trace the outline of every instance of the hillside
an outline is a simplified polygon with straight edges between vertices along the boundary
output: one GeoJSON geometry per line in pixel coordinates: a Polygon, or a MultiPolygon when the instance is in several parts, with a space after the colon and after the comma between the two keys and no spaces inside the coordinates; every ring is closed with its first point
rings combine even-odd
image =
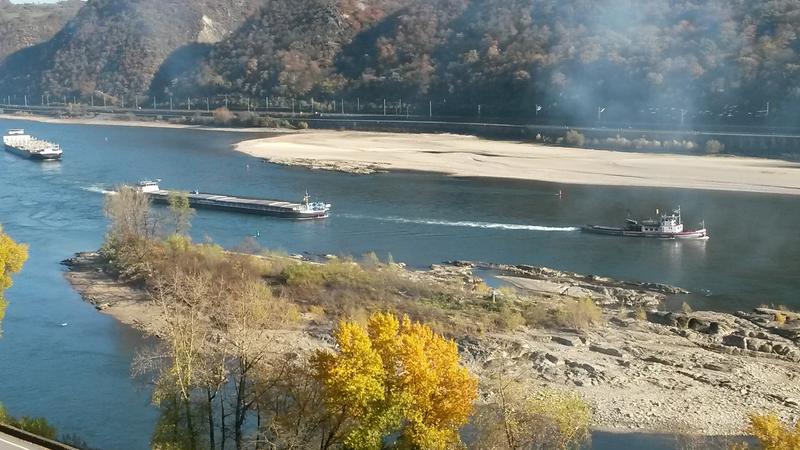
{"type": "Polygon", "coordinates": [[[154,77],[166,59],[176,51],[188,45],[206,45],[217,42],[237,27],[250,11],[248,0],[205,0],[188,2],[180,0],[90,0],[81,9],[77,16],[49,41],[38,48],[24,50],[11,56],[0,69],[0,86],[10,91],[46,92],[56,94],[80,94],[101,93],[116,96],[146,93],[154,77]]]}
{"type": "Polygon", "coordinates": [[[0,61],[9,55],[21,49],[36,45],[46,41],[54,35],[65,25],[67,21],[74,17],[83,3],[79,0],[70,0],[55,4],[13,4],[8,0],[0,0],[0,49],[0,61]]]}
{"type": "Polygon", "coordinates": [[[543,115],[595,117],[598,107],[607,107],[605,119],[657,116],[662,119],[678,120],[680,108],[690,110],[698,118],[754,119],[770,100],[772,112],[788,115],[800,92],[796,87],[800,70],[798,31],[800,24],[800,0],[722,1],[652,0],[645,2],[610,0],[373,0],[362,2],[308,0],[284,13],[287,2],[268,0],[258,16],[210,53],[208,61],[182,82],[183,91],[254,95],[317,96],[382,98],[445,102],[450,112],[474,113],[476,104],[483,104],[486,115],[533,114],[535,105],[542,105],[543,115]]]}
{"type": "Polygon", "coordinates": [[[413,112],[426,113],[429,100],[439,113],[474,115],[479,104],[483,115],[529,118],[535,114],[554,123],[570,118],[680,123],[681,110],[687,110],[689,121],[761,124],[768,115],[772,125],[793,123],[800,94],[800,42],[796,33],[800,24],[800,0],[711,0],[700,2],[685,0],[408,0],[206,0],[199,2],[90,0],[75,19],[43,47],[15,54],[14,63],[0,67],[0,89],[13,92],[141,94],[270,96],[324,100],[359,98],[377,104],[385,98],[394,104],[401,100],[412,104],[413,112]]]}

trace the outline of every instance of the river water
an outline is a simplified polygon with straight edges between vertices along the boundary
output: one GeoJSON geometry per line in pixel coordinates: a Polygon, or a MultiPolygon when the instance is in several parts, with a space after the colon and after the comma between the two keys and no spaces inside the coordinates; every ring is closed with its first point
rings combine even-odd
{"type": "MultiPolygon", "coordinates": [[[[162,187],[298,200],[306,190],[334,204],[334,215],[323,222],[300,222],[201,210],[192,222],[195,241],[209,239],[231,248],[252,236],[263,246],[297,253],[358,255],[371,250],[418,267],[453,259],[532,264],[634,280],[676,284],[696,293],[687,298],[693,307],[734,310],[766,303],[800,307],[800,229],[800,197],[669,189],[620,188],[452,178],[432,174],[400,173],[357,176],[273,166],[230,150],[230,146],[245,134],[102,126],[58,125],[0,119],[0,130],[21,126],[37,136],[59,142],[66,149],[63,163],[35,163],[4,152],[0,154],[0,222],[13,237],[30,245],[30,259],[7,296],[10,301],[0,343],[0,399],[14,414],[45,416],[63,433],[75,433],[96,447],[107,449],[146,449],[157,413],[149,404],[149,387],[129,377],[130,362],[137,348],[144,344],[141,336],[85,304],[64,280],[60,262],[75,252],[99,248],[106,227],[102,212],[103,192],[120,183],[160,177],[162,187]],[[574,228],[586,223],[619,224],[629,210],[639,216],[680,205],[689,226],[704,220],[713,238],[704,243],[625,239],[581,234],[574,228]]],[[[669,437],[596,434],[595,448],[637,447],[671,448],[669,437]]]]}

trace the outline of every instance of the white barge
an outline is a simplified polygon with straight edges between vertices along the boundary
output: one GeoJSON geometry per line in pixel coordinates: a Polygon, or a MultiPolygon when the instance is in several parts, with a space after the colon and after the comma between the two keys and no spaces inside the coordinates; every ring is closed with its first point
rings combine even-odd
{"type": "MultiPolygon", "coordinates": [[[[637,237],[667,239],[688,239],[703,240],[709,238],[706,228],[703,224],[701,228],[693,230],[686,230],[682,221],[681,211],[680,207],[670,214],[662,214],[656,219],[636,220],[631,218],[627,218],[624,227],[616,227],[593,225],[589,225],[582,227],[582,231],[590,233],[629,237],[637,237]]],[[[657,209],[656,214],[660,215],[657,209]]]]}
{"type": "Polygon", "coordinates": [[[58,144],[38,139],[25,133],[24,129],[11,129],[3,138],[3,143],[6,150],[17,155],[30,159],[37,160],[61,160],[63,152],[58,144]]]}
{"type": "MultiPolygon", "coordinates": [[[[254,214],[296,219],[322,219],[328,217],[331,207],[329,203],[312,202],[307,192],[302,202],[296,203],[284,201],[231,196],[194,191],[186,194],[192,207],[215,209],[254,214]]],[[[140,191],[146,193],[154,202],[163,203],[168,203],[170,193],[175,191],[162,190],[159,186],[157,181],[140,181],[137,186],[140,191]]]]}

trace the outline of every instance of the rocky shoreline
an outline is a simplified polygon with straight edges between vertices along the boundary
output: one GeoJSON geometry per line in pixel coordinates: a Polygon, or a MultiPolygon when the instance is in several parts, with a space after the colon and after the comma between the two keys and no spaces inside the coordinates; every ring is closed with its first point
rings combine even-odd
{"type": "MultiPolygon", "coordinates": [[[[520,327],[514,331],[489,333],[457,339],[463,360],[478,376],[524,379],[537,384],[578,391],[594,408],[593,428],[617,432],[660,432],[714,436],[742,434],[749,413],[772,412],[787,421],[797,421],[800,413],[800,315],[766,308],[732,314],[706,311],[690,312],[669,312],[656,309],[666,296],[686,294],[684,289],[658,284],[634,283],[531,266],[512,266],[484,263],[456,262],[433,266],[427,271],[409,272],[409,276],[421,279],[457,281],[468,285],[482,282],[473,272],[477,269],[491,269],[519,290],[548,303],[589,297],[602,307],[604,324],[587,330],[520,327]]],[[[81,253],[63,263],[69,268],[66,277],[86,301],[123,322],[145,330],[149,321],[158,320],[143,291],[116,281],[106,270],[98,253],[81,253]]],[[[330,326],[294,331],[305,348],[328,345],[330,326]]]]}
{"type": "Polygon", "coordinates": [[[314,170],[330,171],[350,174],[365,175],[380,173],[389,173],[388,169],[380,165],[353,161],[321,160],[316,159],[294,158],[263,158],[264,162],[291,167],[299,167],[314,170]]]}

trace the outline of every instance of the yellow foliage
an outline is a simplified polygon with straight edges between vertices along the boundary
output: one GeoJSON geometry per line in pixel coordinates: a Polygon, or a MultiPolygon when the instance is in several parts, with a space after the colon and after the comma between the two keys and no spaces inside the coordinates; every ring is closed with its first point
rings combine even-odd
{"type": "Polygon", "coordinates": [[[401,322],[392,314],[377,313],[371,316],[365,328],[353,322],[342,322],[336,332],[337,352],[318,352],[313,362],[318,377],[325,387],[326,402],[331,411],[346,411],[354,423],[345,440],[348,447],[369,448],[380,448],[382,438],[394,432],[400,431],[403,438],[412,448],[439,449],[450,448],[460,443],[458,431],[469,419],[477,393],[477,380],[460,364],[457,345],[436,334],[426,325],[411,322],[406,316],[401,322]]]}
{"type": "Polygon", "coordinates": [[[0,229],[0,323],[4,316],[7,303],[1,293],[13,285],[12,275],[20,271],[28,257],[27,245],[17,243],[0,229]]]}
{"type": "Polygon", "coordinates": [[[380,356],[373,347],[368,334],[362,327],[354,323],[342,322],[335,333],[338,353],[334,354],[327,352],[318,352],[315,359],[315,364],[319,378],[323,381],[326,389],[327,398],[331,406],[341,406],[345,408],[355,417],[365,417],[372,402],[384,400],[384,383],[385,373],[380,356]]]}
{"type": "Polygon", "coordinates": [[[755,414],[750,416],[750,425],[747,431],[757,439],[764,450],[800,450],[800,421],[793,426],[783,424],[778,417],[772,414],[764,415],[755,414]]]}
{"type": "Polygon", "coordinates": [[[18,244],[0,228],[0,292],[12,286],[12,275],[20,271],[28,257],[27,246],[23,244],[18,244]]]}
{"type": "Polygon", "coordinates": [[[776,313],[774,317],[774,321],[778,324],[780,325],[784,325],[785,324],[787,320],[787,316],[785,314],[781,313],[776,313]]]}

